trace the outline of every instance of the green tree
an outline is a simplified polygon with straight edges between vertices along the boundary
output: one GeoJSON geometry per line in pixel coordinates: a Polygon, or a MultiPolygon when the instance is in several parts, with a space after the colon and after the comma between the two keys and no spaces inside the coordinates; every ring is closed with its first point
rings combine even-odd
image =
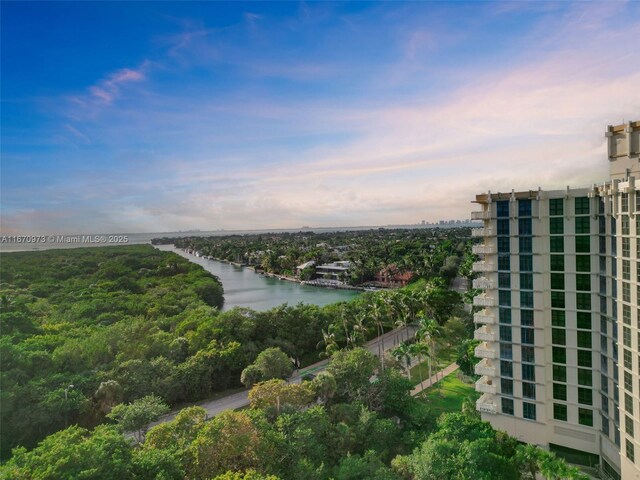
{"type": "Polygon", "coordinates": [[[337,384],[334,376],[329,371],[322,371],[311,381],[311,386],[319,400],[323,403],[329,402],[335,394],[337,390],[337,384]]]}
{"type": "Polygon", "coordinates": [[[287,355],[279,348],[275,347],[276,348],[268,348],[261,352],[253,363],[262,374],[262,380],[279,379],[286,379],[293,373],[293,364],[287,355]]]}
{"type": "Polygon", "coordinates": [[[127,432],[129,431],[134,433],[138,442],[143,442],[150,423],[156,420],[162,415],[168,412],[169,408],[160,397],[153,395],[149,395],[128,404],[120,404],[114,407],[107,416],[118,424],[123,431],[127,432]]]}
{"type": "Polygon", "coordinates": [[[309,382],[304,382],[301,384],[291,384],[279,379],[273,379],[258,384],[253,387],[249,393],[249,399],[251,408],[256,409],[264,409],[273,406],[278,414],[284,406],[288,406],[299,409],[309,405],[314,401],[315,393],[309,382]]]}
{"type": "Polygon", "coordinates": [[[326,370],[335,378],[337,387],[336,394],[339,400],[356,401],[366,401],[371,388],[371,379],[375,373],[378,367],[378,359],[370,352],[361,348],[350,350],[340,351],[333,355],[326,370]]]}
{"type": "Polygon", "coordinates": [[[108,480],[119,480],[132,478],[131,469],[132,450],[130,441],[126,439],[112,426],[99,426],[92,432],[77,426],[73,426],[49,436],[30,452],[23,447],[15,449],[13,457],[0,468],[0,477],[21,480],[33,479],[56,480],[65,478],[82,479],[98,478],[108,480]]]}
{"type": "Polygon", "coordinates": [[[474,370],[475,366],[480,359],[475,356],[475,347],[481,342],[471,339],[461,341],[463,342],[458,345],[456,362],[463,374],[470,376],[475,375],[474,370]]]}

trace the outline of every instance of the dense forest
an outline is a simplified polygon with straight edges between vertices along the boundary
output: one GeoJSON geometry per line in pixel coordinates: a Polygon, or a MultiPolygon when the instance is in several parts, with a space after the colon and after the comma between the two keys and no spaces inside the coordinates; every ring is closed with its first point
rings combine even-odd
{"type": "Polygon", "coordinates": [[[427,403],[410,395],[412,384],[400,374],[397,366],[389,365],[383,370],[377,358],[365,349],[355,348],[334,353],[326,371],[311,380],[295,385],[278,379],[260,383],[250,391],[251,407],[246,411],[228,411],[208,420],[202,407],[184,408],[174,420],[152,428],[140,445],[122,436],[122,425],[101,425],[92,431],[75,426],[50,435],[34,450],[16,449],[13,458],[0,469],[0,475],[17,479],[94,478],[120,480],[136,479],[189,480],[350,480],[535,479],[538,473],[548,478],[585,479],[584,475],[547,451],[519,444],[515,439],[497,431],[481,420],[472,403],[465,403],[461,412],[444,414],[438,419],[433,418],[427,403]]]}
{"type": "Polygon", "coordinates": [[[155,244],[174,244],[179,248],[194,250],[217,259],[255,267],[266,272],[290,276],[295,276],[296,267],[313,260],[317,265],[347,259],[351,264],[349,284],[361,284],[372,280],[377,272],[392,264],[400,272],[412,272],[419,278],[442,278],[448,281],[454,277],[462,265],[466,274],[471,274],[470,228],[459,228],[446,229],[379,229],[322,233],[311,232],[254,234],[202,237],[168,238],[154,239],[155,244]]]}
{"type": "Polygon", "coordinates": [[[443,323],[459,302],[458,295],[436,282],[420,289],[394,292],[367,293],[353,302],[319,308],[313,305],[282,306],[263,313],[241,308],[219,313],[223,290],[218,281],[200,267],[173,253],[159,251],[150,246],[131,246],[4,254],[2,258],[1,316],[3,334],[0,343],[2,361],[1,453],[5,459],[16,445],[32,447],[45,436],[73,423],[90,428],[104,421],[106,415],[114,405],[154,394],[173,406],[206,398],[213,393],[241,386],[240,373],[266,348],[279,347],[298,365],[306,365],[346,346],[356,346],[379,333],[414,320],[419,312],[426,312],[443,323]]]}

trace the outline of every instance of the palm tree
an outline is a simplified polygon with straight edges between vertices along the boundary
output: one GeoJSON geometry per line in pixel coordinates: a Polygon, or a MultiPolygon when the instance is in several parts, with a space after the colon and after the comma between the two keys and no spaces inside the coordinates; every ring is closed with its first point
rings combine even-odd
{"type": "Polygon", "coordinates": [[[429,353],[429,348],[427,344],[422,342],[417,342],[410,345],[410,352],[412,356],[417,356],[418,360],[418,364],[419,368],[418,368],[420,383],[422,384],[423,380],[422,369],[422,357],[423,355],[428,357],[429,353]]]}
{"type": "Polygon", "coordinates": [[[433,360],[437,360],[436,354],[435,339],[440,333],[439,326],[435,320],[423,316],[418,319],[418,328],[415,334],[415,336],[418,342],[425,342],[428,347],[428,355],[427,359],[428,363],[429,378],[431,378],[432,374],[431,364],[433,360]]]}
{"type": "Polygon", "coordinates": [[[329,325],[326,331],[322,329],[323,340],[318,343],[317,347],[319,347],[321,343],[325,345],[325,350],[324,355],[327,357],[331,357],[332,354],[339,350],[339,347],[336,338],[334,330],[333,325],[329,325]]]}
{"type": "Polygon", "coordinates": [[[411,363],[412,357],[411,346],[403,342],[392,350],[391,353],[395,359],[402,363],[402,360],[404,360],[406,364],[406,369],[408,376],[409,380],[411,380],[411,363]]]}

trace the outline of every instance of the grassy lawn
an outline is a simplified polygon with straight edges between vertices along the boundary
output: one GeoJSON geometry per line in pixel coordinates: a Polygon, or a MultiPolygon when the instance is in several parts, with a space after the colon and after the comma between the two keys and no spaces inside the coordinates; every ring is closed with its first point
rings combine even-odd
{"type": "Polygon", "coordinates": [[[422,392],[418,398],[422,399],[431,405],[434,413],[439,416],[441,413],[456,412],[460,411],[464,400],[469,396],[474,401],[479,398],[480,393],[476,392],[473,384],[468,384],[461,381],[458,377],[459,371],[455,371],[440,381],[441,393],[439,392],[437,384],[422,392]]]}
{"type": "MultiPolygon", "coordinates": [[[[455,362],[457,354],[455,347],[447,347],[449,348],[444,348],[438,351],[437,363],[432,364],[432,375],[454,362],[455,362]]],[[[429,373],[428,364],[425,358],[423,362],[411,368],[411,379],[414,385],[420,384],[420,377],[424,380],[429,379],[429,373]]]]}

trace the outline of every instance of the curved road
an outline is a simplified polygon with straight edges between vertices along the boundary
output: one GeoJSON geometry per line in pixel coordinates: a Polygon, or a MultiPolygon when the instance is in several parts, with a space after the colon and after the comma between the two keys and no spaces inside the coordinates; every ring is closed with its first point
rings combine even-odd
{"type": "MultiPolygon", "coordinates": [[[[216,415],[225,410],[242,408],[249,406],[248,394],[248,390],[244,390],[218,399],[199,402],[191,405],[203,407],[205,410],[208,418],[216,415]]],[[[414,333],[416,329],[413,325],[399,329],[395,329],[366,343],[365,347],[376,356],[378,356],[379,340],[384,351],[388,350],[396,346],[399,341],[406,338],[414,333]]],[[[289,382],[294,383],[301,383],[302,377],[310,373],[316,374],[324,370],[328,364],[328,360],[323,360],[306,367],[295,373],[289,378],[289,382]]],[[[173,420],[177,414],[182,408],[186,408],[188,404],[179,409],[168,413],[149,425],[150,428],[158,424],[173,420]]]]}

